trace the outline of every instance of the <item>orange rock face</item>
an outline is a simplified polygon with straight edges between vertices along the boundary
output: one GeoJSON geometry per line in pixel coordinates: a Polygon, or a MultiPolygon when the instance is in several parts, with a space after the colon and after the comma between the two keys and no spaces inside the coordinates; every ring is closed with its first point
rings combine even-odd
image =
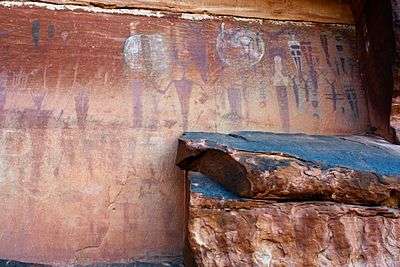
{"type": "MultiPolygon", "coordinates": [[[[183,179],[174,164],[177,139],[183,131],[219,131],[250,130],[330,134],[365,132],[368,128],[368,113],[358,65],[354,26],[348,25],[261,20],[246,20],[223,17],[197,16],[125,9],[103,9],[92,6],[76,6],[0,1],[0,258],[54,264],[80,264],[96,262],[124,262],[144,259],[148,260],[180,255],[183,247],[183,179]]],[[[308,1],[299,11],[308,17],[307,7],[316,1],[308,1]]],[[[312,14],[327,14],[326,9],[318,8],[312,14]]],[[[290,1],[284,4],[296,11],[290,1]]]]}
{"type": "Polygon", "coordinates": [[[366,207],[326,202],[297,202],[275,203],[271,202],[236,198],[213,182],[202,176],[190,174],[191,184],[188,195],[188,212],[187,239],[197,266],[354,266],[397,266],[400,262],[400,215],[399,210],[382,207],[366,207]]]}

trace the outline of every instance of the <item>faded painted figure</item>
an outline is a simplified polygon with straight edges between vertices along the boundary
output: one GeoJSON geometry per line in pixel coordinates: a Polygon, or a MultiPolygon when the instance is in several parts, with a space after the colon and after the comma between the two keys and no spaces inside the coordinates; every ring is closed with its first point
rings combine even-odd
{"type": "Polygon", "coordinates": [[[310,112],[314,118],[320,118],[319,95],[319,90],[318,75],[315,56],[314,56],[311,42],[301,42],[301,46],[304,53],[304,57],[305,57],[308,69],[307,75],[305,79],[306,92],[308,92],[308,99],[310,106],[310,112]]]}
{"type": "Polygon", "coordinates": [[[208,97],[201,84],[187,79],[185,67],[180,66],[176,66],[176,70],[180,70],[175,75],[176,77],[168,84],[160,103],[163,108],[162,117],[163,118],[161,123],[164,128],[177,128],[184,131],[189,129],[194,130],[198,129],[198,125],[203,124],[208,125],[209,130],[212,130],[212,125],[210,120],[204,119],[209,116],[210,110],[203,107],[208,99],[208,97]]]}
{"type": "Polygon", "coordinates": [[[123,51],[125,64],[130,70],[132,97],[132,126],[135,128],[146,128],[156,130],[159,124],[159,120],[158,116],[159,110],[158,106],[161,96],[161,91],[158,89],[159,85],[158,83],[169,67],[169,51],[163,35],[159,34],[142,34],[137,32],[138,21],[130,23],[130,35],[125,42],[123,51]]]}
{"type": "MultiPolygon", "coordinates": [[[[161,104],[163,112],[162,117],[162,125],[167,128],[172,128],[176,127],[181,130],[185,131],[189,129],[195,130],[199,124],[206,124],[211,131],[212,127],[210,121],[204,118],[210,116],[209,111],[205,107],[208,96],[204,88],[202,83],[197,82],[198,80],[205,81],[208,76],[208,70],[206,49],[202,43],[205,40],[200,40],[195,34],[187,29],[173,29],[171,32],[171,37],[174,47],[172,55],[174,70],[172,74],[172,79],[167,85],[163,92],[164,94],[161,104]],[[201,78],[196,81],[188,77],[188,73],[194,73],[198,72],[201,78]],[[196,40],[197,45],[192,46],[196,40]],[[192,50],[199,49],[195,52],[192,50]]],[[[198,27],[194,33],[199,33],[198,27]]]]}
{"type": "Polygon", "coordinates": [[[291,34],[288,43],[289,51],[292,58],[294,66],[296,71],[292,78],[292,87],[296,102],[296,105],[299,111],[303,112],[305,108],[306,103],[309,98],[309,92],[307,87],[304,81],[303,72],[302,53],[300,43],[295,36],[296,35],[291,34]]]}
{"type": "Polygon", "coordinates": [[[335,77],[336,81],[331,82],[327,81],[332,89],[332,93],[328,94],[329,98],[333,103],[334,110],[335,112],[339,101],[340,99],[341,111],[352,121],[357,121],[360,117],[360,108],[358,103],[362,90],[357,89],[362,86],[360,85],[358,77],[357,65],[352,58],[349,58],[346,50],[350,48],[343,43],[344,37],[340,35],[336,35],[334,43],[335,52],[335,57],[333,58],[334,64],[330,69],[331,74],[335,77]]]}
{"type": "Polygon", "coordinates": [[[249,122],[250,102],[250,92],[248,92],[248,78],[253,78],[255,68],[265,54],[265,44],[260,32],[250,30],[246,28],[234,27],[230,29],[226,29],[225,24],[222,22],[217,38],[216,47],[217,53],[223,67],[220,76],[217,80],[218,88],[218,99],[222,99],[217,104],[218,113],[226,124],[223,128],[228,127],[228,128],[235,127],[249,122]]]}
{"type": "Polygon", "coordinates": [[[78,94],[74,99],[75,101],[75,108],[77,120],[78,127],[81,129],[85,129],[86,125],[86,121],[88,113],[89,107],[89,95],[86,89],[81,89],[78,94]]]}
{"type": "Polygon", "coordinates": [[[259,33],[246,29],[241,28],[225,29],[224,23],[222,23],[220,32],[217,38],[217,50],[219,57],[223,62],[225,64],[238,67],[248,67],[256,64],[260,61],[263,56],[265,52],[265,46],[264,42],[259,33]]]}
{"type": "Polygon", "coordinates": [[[274,57],[274,69],[273,84],[275,88],[279,107],[279,116],[281,121],[282,129],[283,131],[288,132],[290,131],[290,127],[289,106],[289,102],[287,90],[288,78],[283,75],[282,70],[282,58],[278,55],[274,57]]]}

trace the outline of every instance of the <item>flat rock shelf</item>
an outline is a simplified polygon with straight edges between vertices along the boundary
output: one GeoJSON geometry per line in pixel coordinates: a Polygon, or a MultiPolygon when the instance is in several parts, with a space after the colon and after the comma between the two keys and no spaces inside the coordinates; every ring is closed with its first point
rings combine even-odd
{"type": "Polygon", "coordinates": [[[177,159],[177,165],[182,169],[189,171],[196,171],[208,176],[222,185],[235,195],[246,198],[271,200],[294,201],[329,201],[341,203],[371,206],[386,206],[394,208],[399,207],[400,191],[400,148],[376,137],[369,136],[321,136],[298,134],[278,134],[262,132],[238,132],[230,134],[206,133],[195,132],[184,134],[179,140],[177,159]]]}

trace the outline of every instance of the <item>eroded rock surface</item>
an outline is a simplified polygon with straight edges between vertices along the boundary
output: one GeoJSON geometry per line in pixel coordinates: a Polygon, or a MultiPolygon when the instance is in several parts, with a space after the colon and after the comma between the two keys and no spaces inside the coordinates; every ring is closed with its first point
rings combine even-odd
{"type": "Polygon", "coordinates": [[[392,104],[391,115],[391,125],[395,131],[397,142],[400,142],[400,0],[391,0],[392,6],[393,31],[394,35],[395,45],[395,51],[393,69],[392,68],[393,74],[393,83],[394,81],[393,88],[392,104]]]}
{"type": "Polygon", "coordinates": [[[295,134],[279,134],[255,132],[239,132],[234,134],[200,133],[186,133],[180,138],[177,159],[177,163],[182,169],[200,172],[210,177],[241,197],[261,199],[294,200],[324,200],[350,204],[373,205],[383,205],[391,207],[398,207],[400,196],[400,148],[377,138],[360,136],[345,137],[323,136],[315,136],[295,134]]]}
{"type": "Polygon", "coordinates": [[[400,266],[400,217],[399,210],[382,207],[370,207],[350,205],[328,202],[289,202],[281,203],[263,200],[254,200],[239,198],[215,182],[204,175],[189,173],[187,235],[188,244],[191,250],[193,258],[198,266],[400,266]]]}

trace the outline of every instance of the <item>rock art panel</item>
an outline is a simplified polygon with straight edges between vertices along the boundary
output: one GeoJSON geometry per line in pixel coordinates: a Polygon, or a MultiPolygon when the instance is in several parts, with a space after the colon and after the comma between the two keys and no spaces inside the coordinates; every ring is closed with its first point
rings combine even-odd
{"type": "Polygon", "coordinates": [[[143,259],[150,260],[181,254],[183,244],[183,175],[175,166],[177,140],[183,131],[217,131],[224,132],[244,130],[283,131],[325,134],[347,134],[366,131],[368,119],[357,68],[348,83],[343,83],[325,59],[325,50],[333,67],[338,54],[335,36],[340,35],[347,72],[350,67],[348,59],[355,59],[356,54],[351,44],[356,35],[352,26],[294,22],[248,21],[220,18],[193,20],[169,14],[159,17],[98,13],[92,13],[81,10],[69,11],[49,10],[42,7],[0,7],[0,209],[2,213],[0,220],[0,258],[50,264],[84,264],[94,262],[120,262],[143,259]],[[293,35],[300,46],[303,83],[300,79],[288,45],[293,35]],[[355,118],[347,98],[345,85],[353,87],[356,94],[359,118],[355,118]],[[297,108],[295,85],[301,91],[309,90],[308,103],[305,97],[304,110],[297,108]],[[331,83],[338,98],[335,111],[328,94],[332,93],[331,83]],[[318,98],[318,106],[312,103],[318,98]]]}

